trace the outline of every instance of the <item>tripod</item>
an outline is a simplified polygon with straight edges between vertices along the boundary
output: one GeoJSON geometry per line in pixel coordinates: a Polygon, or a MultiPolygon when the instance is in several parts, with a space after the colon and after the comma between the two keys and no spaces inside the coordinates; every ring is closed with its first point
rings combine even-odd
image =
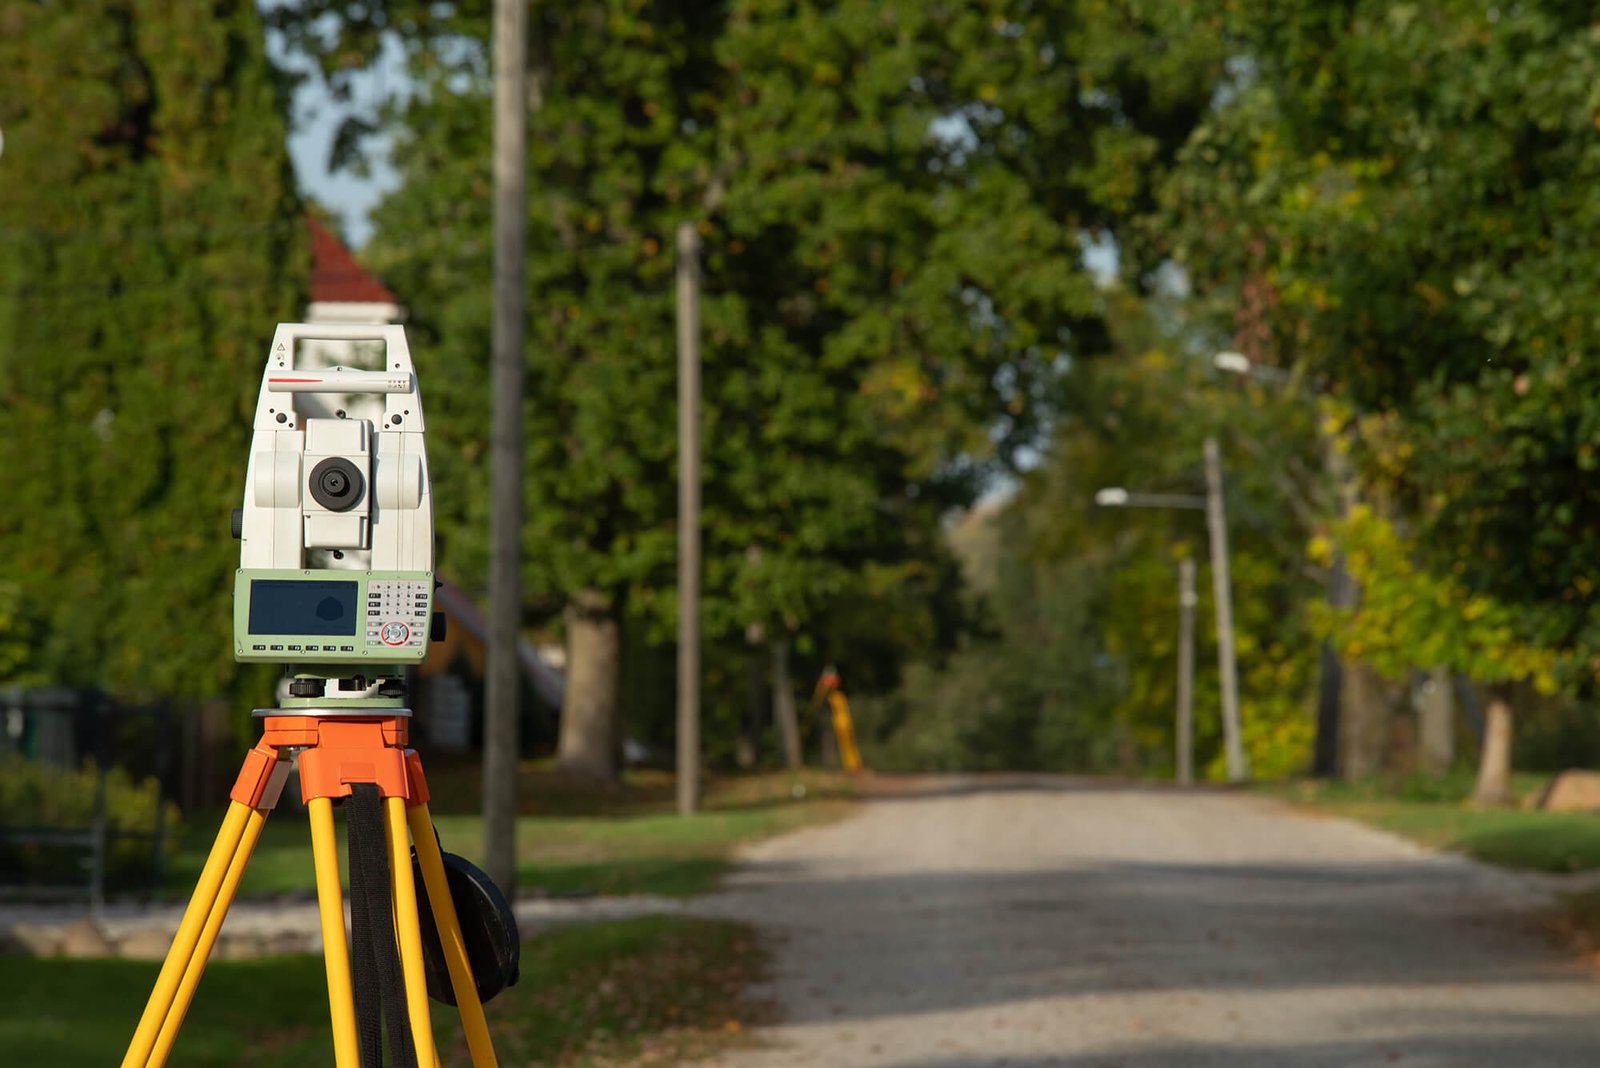
{"type": "Polygon", "coordinates": [[[160,1068],[167,1059],[259,835],[297,756],[302,796],[308,807],[336,1068],[374,1068],[382,1061],[383,1037],[375,1002],[387,1001],[389,1049],[398,1062],[433,1068],[440,1062],[432,1037],[421,931],[408,828],[472,1059],[477,1068],[497,1064],[469,957],[427,805],[429,797],[418,753],[406,747],[410,711],[402,707],[261,709],[254,714],[263,720],[262,740],[247,753],[226,814],[122,1064],[124,1068],[160,1068]],[[353,989],[333,814],[335,798],[348,798],[353,922],[360,984],[353,989]],[[374,912],[371,879],[385,883],[384,850],[393,903],[374,912]],[[358,808],[371,814],[358,824],[358,808]]]}

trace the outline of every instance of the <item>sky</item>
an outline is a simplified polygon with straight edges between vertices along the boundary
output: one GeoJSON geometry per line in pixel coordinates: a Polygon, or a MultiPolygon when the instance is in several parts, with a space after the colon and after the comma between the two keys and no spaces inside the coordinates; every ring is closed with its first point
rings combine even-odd
{"type": "MultiPolygon", "coordinates": [[[[335,214],[343,237],[352,248],[360,248],[371,235],[370,212],[384,194],[398,186],[398,176],[389,159],[390,142],[381,138],[369,139],[373,151],[367,162],[369,174],[359,176],[346,170],[335,173],[328,169],[328,155],[338,123],[352,108],[333,101],[317,78],[306,78],[295,94],[289,148],[301,192],[335,214]]],[[[372,72],[356,77],[353,92],[354,107],[375,102],[392,82],[403,77],[398,50],[388,50],[372,72]]],[[[279,40],[269,36],[268,49],[274,61],[294,70],[297,65],[287,59],[279,40]]]]}
{"type": "Polygon", "coordinates": [[[352,248],[360,248],[372,234],[369,213],[384,193],[397,185],[397,178],[387,159],[381,160],[371,177],[359,177],[346,172],[333,174],[326,167],[328,149],[337,118],[327,116],[290,137],[290,153],[302,193],[333,212],[340,223],[341,234],[352,248]]]}

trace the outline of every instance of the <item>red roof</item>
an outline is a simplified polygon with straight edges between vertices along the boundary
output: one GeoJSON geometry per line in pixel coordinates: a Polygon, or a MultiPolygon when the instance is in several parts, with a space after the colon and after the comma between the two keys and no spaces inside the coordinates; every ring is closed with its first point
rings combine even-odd
{"type": "Polygon", "coordinates": [[[309,229],[312,251],[311,300],[318,303],[372,303],[397,304],[396,298],[386,287],[357,263],[351,252],[338,237],[316,218],[309,214],[305,217],[309,229]]]}

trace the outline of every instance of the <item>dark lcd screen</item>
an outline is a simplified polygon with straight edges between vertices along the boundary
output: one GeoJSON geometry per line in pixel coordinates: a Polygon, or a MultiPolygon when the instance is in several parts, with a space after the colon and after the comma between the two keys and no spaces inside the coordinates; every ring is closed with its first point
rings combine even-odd
{"type": "Polygon", "coordinates": [[[248,632],[254,635],[289,635],[354,636],[358,630],[357,604],[359,583],[355,581],[255,579],[251,581],[248,632]]]}

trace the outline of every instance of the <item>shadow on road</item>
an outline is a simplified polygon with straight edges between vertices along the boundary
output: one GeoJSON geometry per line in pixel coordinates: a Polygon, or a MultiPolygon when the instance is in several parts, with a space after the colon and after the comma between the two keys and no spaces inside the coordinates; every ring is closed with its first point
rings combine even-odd
{"type": "Polygon", "coordinates": [[[1505,1013],[1483,1017],[1480,1013],[1433,1021],[1436,1037],[1414,1037],[1399,1041],[1349,1041],[1298,1043],[1285,1045],[1242,1045],[1210,1046],[1199,1044],[1140,1046],[1076,1055],[1021,1057],[959,1055],[952,1058],[874,1061],[883,1068],[1380,1068],[1521,1068],[1532,1065],[1579,1067],[1596,1063],[1596,1048],[1591,1036],[1551,1034],[1546,1016],[1505,1013]]]}
{"type": "MultiPolygon", "coordinates": [[[[816,1000],[790,1009],[799,1022],[946,1010],[1046,997],[1144,991],[1239,990],[1541,982],[1569,969],[1551,954],[1551,941],[1535,918],[1509,914],[1479,895],[1461,893],[1459,871],[1430,865],[1182,865],[1121,863],[1053,872],[912,875],[843,881],[796,881],[792,870],[756,868],[752,875],[785,879],[791,893],[811,899],[837,921],[829,936],[830,970],[850,996],[816,1000]]],[[[816,936],[792,929],[789,939],[816,936]]]]}

